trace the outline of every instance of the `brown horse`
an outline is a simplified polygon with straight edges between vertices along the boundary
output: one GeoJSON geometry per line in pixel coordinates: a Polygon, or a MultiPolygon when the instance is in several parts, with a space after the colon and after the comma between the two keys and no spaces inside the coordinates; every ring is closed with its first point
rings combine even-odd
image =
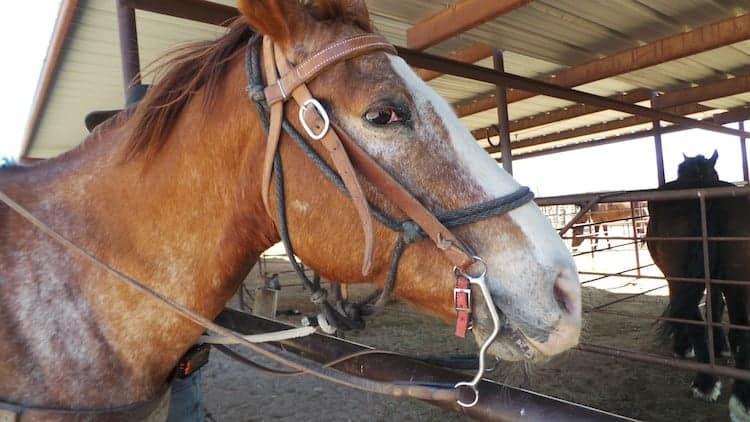
{"type": "MultiPolygon", "coordinates": [[[[592,206],[590,210],[577,219],[576,224],[580,224],[591,223],[594,233],[591,239],[592,246],[591,249],[592,255],[598,248],[600,229],[606,238],[608,235],[608,226],[613,223],[626,224],[631,224],[630,219],[633,218],[634,211],[636,217],[642,216],[646,212],[643,208],[637,204],[635,210],[632,209],[630,203],[614,202],[616,203],[598,203],[592,206]]],[[[574,250],[580,246],[585,238],[583,236],[584,230],[584,226],[575,226],[573,229],[573,237],[571,245],[574,250]]],[[[639,230],[644,223],[637,221],[636,226],[639,230]]],[[[609,240],[607,237],[607,247],[612,247],[609,240]]]]}
{"type": "MultiPolygon", "coordinates": [[[[254,29],[271,38],[292,65],[344,38],[373,31],[364,1],[340,0],[246,0],[239,3],[243,14],[220,39],[184,47],[166,63],[161,77],[135,108],[120,114],[97,128],[77,149],[32,167],[17,167],[0,170],[0,189],[57,231],[112,266],[207,317],[216,316],[263,251],[278,240],[273,202],[269,213],[262,202],[261,176],[266,136],[256,109],[247,97],[244,52],[254,29]]],[[[85,408],[120,406],[155,396],[179,358],[204,329],[164,308],[63,248],[8,208],[0,204],[0,356],[0,400],[28,405],[85,408]]],[[[337,124],[433,212],[463,207],[513,192],[519,187],[476,143],[451,110],[398,56],[374,51],[330,66],[308,85],[337,124]]],[[[504,320],[522,332],[524,338],[499,337],[489,350],[497,358],[543,360],[577,344],[581,322],[580,292],[574,263],[560,239],[537,207],[530,202],[512,212],[473,223],[453,231],[486,262],[489,291],[504,320]]],[[[364,237],[355,207],[284,134],[279,148],[284,161],[287,217],[296,254],[324,277],[340,281],[382,283],[395,233],[375,222],[375,253],[368,276],[361,273],[364,237]]],[[[407,247],[398,269],[395,295],[447,320],[455,319],[452,266],[430,240],[421,240],[407,247]]],[[[474,334],[479,342],[492,330],[487,308],[474,301],[474,334]]],[[[368,201],[398,218],[404,215],[369,184],[363,182],[368,201]]],[[[286,106],[286,118],[301,131],[296,107],[286,106]]],[[[318,142],[312,145],[326,156],[318,142]]]]}

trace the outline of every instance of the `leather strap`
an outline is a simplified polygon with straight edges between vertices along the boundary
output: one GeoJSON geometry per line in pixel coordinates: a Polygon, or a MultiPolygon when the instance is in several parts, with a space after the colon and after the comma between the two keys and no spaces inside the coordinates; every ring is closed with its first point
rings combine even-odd
{"type": "Polygon", "coordinates": [[[464,338],[468,330],[471,310],[471,302],[470,298],[471,293],[469,280],[466,277],[458,275],[456,279],[456,285],[454,289],[454,305],[457,315],[455,331],[455,335],[459,337],[464,338]]]}
{"type": "Polygon", "coordinates": [[[117,407],[94,409],[74,409],[38,406],[29,406],[21,404],[0,401],[0,422],[26,422],[51,420],[65,422],[92,421],[125,422],[145,420],[158,413],[166,418],[169,404],[170,390],[169,384],[165,384],[155,396],[151,399],[117,407]]]}
{"type": "MultiPolygon", "coordinates": [[[[472,254],[443,224],[348,136],[344,130],[331,121],[331,130],[326,131],[321,141],[330,154],[332,162],[350,193],[356,209],[362,222],[365,238],[365,251],[363,265],[363,275],[369,272],[374,244],[370,209],[354,169],[353,162],[361,174],[410,218],[416,222],[455,267],[464,270],[474,262],[472,254]]],[[[307,59],[295,68],[290,66],[278,47],[274,48],[268,39],[264,37],[264,70],[267,86],[264,91],[266,100],[271,106],[271,124],[263,171],[263,199],[268,211],[268,193],[274,156],[278,147],[280,131],[276,126],[283,118],[283,102],[291,96],[300,107],[314,99],[305,84],[328,66],[343,60],[373,51],[385,51],[395,53],[394,47],[380,35],[366,34],[342,40],[331,45],[307,59]],[[282,76],[278,79],[277,68],[282,76]]],[[[314,107],[304,107],[301,115],[307,125],[322,132],[326,129],[322,118],[314,107]]]]}
{"type": "Polygon", "coordinates": [[[465,269],[474,262],[473,256],[463,244],[428,210],[409,192],[385,170],[365,151],[349,137],[347,133],[333,122],[331,125],[340,138],[350,158],[364,178],[374,185],[391,201],[410,218],[419,225],[435,244],[438,248],[442,250],[450,262],[458,268],[465,269]]]}
{"type": "MultiPolygon", "coordinates": [[[[311,80],[322,71],[332,64],[373,51],[378,50],[396,54],[395,48],[382,36],[375,34],[364,34],[341,40],[330,45],[305,60],[295,68],[283,73],[282,77],[274,83],[266,81],[269,85],[264,90],[266,101],[271,105],[286,100],[297,87],[311,80]]],[[[286,58],[281,62],[286,63],[286,58]]]]}
{"type": "MultiPolygon", "coordinates": [[[[265,208],[269,215],[273,215],[269,205],[269,192],[273,167],[274,156],[278,148],[278,144],[280,140],[281,129],[283,117],[283,102],[276,102],[270,106],[270,121],[264,160],[262,178],[262,198],[265,208]]],[[[278,78],[274,57],[274,49],[273,42],[267,37],[263,37],[264,75],[266,83],[277,80],[278,78]]]]}
{"type": "MultiPolygon", "coordinates": [[[[368,202],[352,165],[341,142],[334,131],[328,129],[320,141],[325,146],[338,173],[350,194],[353,203],[361,221],[365,240],[364,257],[363,261],[362,274],[367,275],[370,271],[374,247],[374,239],[372,218],[368,202]]],[[[313,107],[306,107],[302,114],[308,125],[318,131],[325,130],[321,117],[313,107]]],[[[313,97],[304,83],[299,85],[291,92],[291,96],[300,107],[313,97]]],[[[286,60],[282,55],[280,49],[275,49],[276,65],[281,72],[287,74],[292,73],[286,60]]]]}

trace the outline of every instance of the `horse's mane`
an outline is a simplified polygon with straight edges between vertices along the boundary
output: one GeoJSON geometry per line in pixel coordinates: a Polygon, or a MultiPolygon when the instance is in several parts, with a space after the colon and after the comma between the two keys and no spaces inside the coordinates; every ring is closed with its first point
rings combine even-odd
{"type": "Polygon", "coordinates": [[[125,150],[126,158],[132,158],[140,154],[154,153],[162,147],[174,123],[191,98],[199,89],[204,88],[203,106],[208,108],[214,101],[224,74],[231,60],[246,44],[253,33],[244,18],[240,17],[231,22],[225,35],[215,40],[194,42],[178,48],[166,54],[160,64],[152,68],[149,73],[162,75],[149,89],[145,96],[128,116],[126,124],[130,126],[130,133],[125,150]]]}

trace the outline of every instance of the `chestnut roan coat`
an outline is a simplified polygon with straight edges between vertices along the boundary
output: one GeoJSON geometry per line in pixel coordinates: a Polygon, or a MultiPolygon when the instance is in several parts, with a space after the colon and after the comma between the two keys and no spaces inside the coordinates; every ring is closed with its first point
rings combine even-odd
{"type": "MultiPolygon", "coordinates": [[[[273,200],[270,213],[263,208],[260,182],[266,135],[247,93],[243,51],[254,30],[271,38],[292,66],[337,40],[373,31],[363,0],[240,0],[242,15],[221,38],[178,49],[163,66],[156,81],[140,104],[100,125],[78,148],[32,167],[0,169],[0,188],[53,229],[119,270],[211,319],[219,313],[261,253],[278,241],[273,200]]],[[[9,209],[0,205],[0,366],[0,400],[34,405],[104,407],[150,398],[160,388],[180,356],[203,330],[68,252],[9,209]]],[[[511,193],[520,186],[479,147],[445,101],[424,84],[401,58],[377,51],[333,65],[307,85],[338,125],[433,212],[463,207],[511,193]]],[[[581,301],[576,269],[566,248],[539,209],[532,202],[502,216],[487,219],[454,230],[488,265],[487,282],[493,301],[505,321],[524,334],[523,343],[501,336],[489,350],[500,359],[541,361],[578,343],[581,321],[581,301]]],[[[363,234],[353,205],[288,138],[282,136],[280,149],[284,165],[287,215],[294,252],[321,275],[335,281],[381,283],[387,271],[390,251],[397,234],[376,223],[374,256],[370,273],[362,276],[363,234]]],[[[428,239],[409,245],[398,267],[395,295],[448,321],[454,318],[452,266],[428,239]]],[[[492,328],[478,291],[474,292],[474,335],[480,342],[492,328]]],[[[404,216],[368,184],[362,181],[369,201],[396,217],[404,216]]],[[[295,106],[286,104],[286,118],[301,131],[295,106]]]]}

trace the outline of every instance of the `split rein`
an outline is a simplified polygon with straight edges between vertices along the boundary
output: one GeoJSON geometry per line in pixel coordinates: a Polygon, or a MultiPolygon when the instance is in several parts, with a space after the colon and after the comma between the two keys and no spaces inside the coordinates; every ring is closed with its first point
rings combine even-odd
{"type": "MultiPolygon", "coordinates": [[[[485,282],[486,265],[450,233],[450,228],[509,212],[533,199],[533,194],[525,186],[506,196],[435,216],[428,211],[331,121],[322,106],[312,97],[304,84],[330,64],[372,51],[393,51],[393,47],[380,36],[362,35],[337,42],[304,62],[291,71],[283,72],[281,78],[267,79],[278,83],[264,89],[260,74],[259,49],[253,48],[260,36],[254,35],[248,43],[246,58],[248,93],[258,108],[260,117],[269,134],[263,180],[270,183],[271,169],[275,180],[278,228],[294,269],[311,292],[313,301],[320,306],[327,322],[350,328],[359,326],[349,312],[342,312],[327,302],[325,290],[308,279],[293,257],[284,208],[283,179],[281,158],[277,148],[280,130],[284,130],[338,189],[359,203],[359,214],[364,227],[371,227],[370,215],[400,235],[392,251],[388,274],[379,298],[366,314],[383,307],[393,289],[398,262],[405,245],[428,236],[454,265],[457,281],[454,291],[459,319],[464,315],[467,325],[470,309],[470,285],[477,285],[481,290],[495,327],[480,348],[479,369],[472,381],[455,384],[386,383],[358,377],[334,369],[327,365],[313,364],[278,354],[255,343],[294,337],[311,333],[310,327],[265,335],[245,336],[221,326],[111,266],[55,231],[1,191],[0,200],[44,233],[71,252],[194,323],[224,337],[223,343],[239,344],[292,370],[355,389],[394,396],[405,396],[429,401],[456,402],[465,407],[473,406],[480,399],[477,387],[485,369],[485,352],[500,331],[500,320],[485,282]],[[363,176],[412,219],[398,222],[364,201],[353,170],[352,160],[363,176]],[[289,93],[297,100],[302,99],[299,116],[304,129],[313,140],[321,140],[331,154],[337,171],[333,170],[283,116],[283,105],[289,93]],[[469,387],[475,397],[467,403],[459,400],[461,387],[469,387]]],[[[363,272],[367,272],[372,251],[370,243],[366,250],[363,272]]],[[[279,63],[278,49],[275,67],[287,71],[287,62],[279,63]]],[[[336,364],[362,354],[358,354],[337,359],[336,364]]],[[[266,208],[268,183],[264,183],[263,189],[266,208]]],[[[370,235],[365,232],[366,242],[372,242],[370,235]]],[[[268,76],[273,63],[266,64],[268,76]]]]}

